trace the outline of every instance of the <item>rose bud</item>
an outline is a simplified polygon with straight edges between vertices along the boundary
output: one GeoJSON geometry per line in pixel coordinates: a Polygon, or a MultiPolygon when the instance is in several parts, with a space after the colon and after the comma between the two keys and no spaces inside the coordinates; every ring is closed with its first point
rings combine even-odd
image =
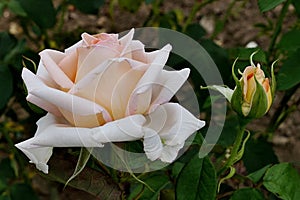
{"type": "MultiPolygon", "coordinates": [[[[269,110],[273,100],[273,93],[275,84],[275,80],[271,79],[273,84],[271,87],[269,78],[265,78],[265,75],[263,71],[260,67],[260,64],[254,65],[252,61],[252,55],[250,59],[251,63],[251,66],[246,67],[244,71],[240,80],[238,80],[233,71],[233,75],[236,85],[232,95],[231,102],[232,108],[240,115],[247,118],[257,118],[261,117],[269,110]]],[[[272,77],[273,75],[273,69],[272,71],[272,77]]]]}

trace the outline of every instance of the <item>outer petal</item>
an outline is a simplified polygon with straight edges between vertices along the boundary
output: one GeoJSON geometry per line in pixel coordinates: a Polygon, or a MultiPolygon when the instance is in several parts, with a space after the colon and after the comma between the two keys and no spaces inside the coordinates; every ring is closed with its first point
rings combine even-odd
{"type": "Polygon", "coordinates": [[[49,112],[55,115],[56,116],[61,116],[61,113],[58,108],[54,105],[42,99],[30,94],[28,94],[27,98],[26,96],[27,101],[28,101],[47,111],[48,112],[49,112]]]}
{"type": "MultiPolygon", "coordinates": [[[[44,173],[48,173],[48,167],[47,163],[50,158],[52,154],[52,147],[41,147],[32,145],[33,140],[34,142],[34,137],[30,139],[22,142],[15,145],[17,148],[24,152],[24,153],[30,160],[30,162],[35,164],[37,169],[38,169],[44,172],[44,173]]],[[[55,119],[54,117],[49,117],[53,115],[49,114],[42,118],[38,121],[37,122],[38,128],[36,133],[35,136],[39,135],[41,132],[45,130],[48,126],[52,124],[55,119]]]]}
{"type": "Polygon", "coordinates": [[[152,98],[152,89],[155,85],[159,84],[157,80],[161,73],[164,66],[167,61],[169,54],[171,50],[171,45],[167,45],[164,47],[157,53],[155,58],[147,70],[137,84],[129,100],[126,111],[127,115],[129,115],[139,113],[143,113],[147,111],[149,107],[152,98]]]}
{"type": "Polygon", "coordinates": [[[25,83],[29,93],[54,105],[61,108],[74,113],[74,114],[87,115],[92,114],[103,113],[104,118],[110,121],[110,116],[108,112],[102,107],[95,103],[85,99],[66,93],[62,91],[51,88],[44,84],[38,77],[28,70],[29,69],[24,68],[22,72],[22,77],[25,83]]]}
{"type": "Polygon", "coordinates": [[[162,104],[170,101],[170,100],[175,94],[187,79],[189,75],[190,69],[186,68],[179,71],[169,71],[163,70],[162,72],[156,81],[154,87],[153,85],[153,90],[151,106],[149,110],[149,112],[151,112],[156,109],[156,107],[162,104]]]}
{"type": "MultiPolygon", "coordinates": [[[[156,153],[156,157],[160,159],[164,162],[170,162],[174,161],[177,155],[179,150],[183,147],[186,139],[196,131],[204,126],[205,122],[200,120],[196,118],[188,111],[184,108],[178,104],[174,103],[166,103],[168,104],[161,105],[153,112],[148,115],[147,119],[148,123],[145,127],[146,127],[145,132],[147,132],[147,129],[151,129],[155,131],[159,136],[163,145],[163,148],[161,154],[156,153]]],[[[153,137],[145,137],[144,140],[144,149],[159,149],[159,144],[155,147],[150,148],[149,146],[157,143],[157,138],[153,137]]],[[[155,157],[149,153],[147,155],[153,159],[155,157]]]]}
{"type": "Polygon", "coordinates": [[[103,147],[102,143],[113,142],[137,140],[143,137],[142,125],[145,123],[146,119],[141,115],[130,116],[126,118],[108,123],[102,126],[90,129],[91,128],[83,128],[69,127],[67,122],[60,118],[55,117],[49,114],[37,121],[38,129],[34,137],[18,144],[15,146],[26,154],[32,163],[36,164],[37,168],[45,173],[48,173],[48,168],[47,163],[52,154],[52,147],[103,147]]]}
{"type": "Polygon", "coordinates": [[[41,57],[41,61],[50,75],[53,80],[61,87],[67,89],[71,88],[73,84],[72,80],[70,80],[70,79],[58,65],[58,64],[65,56],[65,54],[58,51],[52,50],[45,50],[39,53],[39,54],[41,57]]]}

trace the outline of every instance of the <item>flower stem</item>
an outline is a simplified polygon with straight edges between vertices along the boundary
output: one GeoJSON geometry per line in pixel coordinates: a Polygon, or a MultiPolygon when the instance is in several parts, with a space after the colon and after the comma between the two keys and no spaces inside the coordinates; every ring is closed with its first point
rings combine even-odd
{"type": "Polygon", "coordinates": [[[226,161],[224,165],[219,171],[217,174],[218,176],[222,175],[225,171],[237,161],[239,151],[242,143],[246,125],[247,125],[247,121],[241,120],[240,123],[240,127],[239,132],[238,132],[234,143],[233,146],[230,156],[227,161],[226,161]]]}

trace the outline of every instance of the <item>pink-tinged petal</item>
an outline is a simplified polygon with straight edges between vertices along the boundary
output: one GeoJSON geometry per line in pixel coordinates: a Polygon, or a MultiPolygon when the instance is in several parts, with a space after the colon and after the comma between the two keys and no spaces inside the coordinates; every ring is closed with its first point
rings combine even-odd
{"type": "Polygon", "coordinates": [[[60,87],[58,85],[49,74],[44,65],[43,66],[43,62],[40,61],[39,65],[38,66],[36,75],[47,85],[50,87],[56,88],[60,87]]]}
{"type": "Polygon", "coordinates": [[[84,46],[84,42],[81,40],[79,41],[70,47],[64,50],[66,51],[63,51],[67,54],[71,54],[71,53],[76,51],[78,49],[76,48],[83,47],[84,46]]]}
{"type": "MultiPolygon", "coordinates": [[[[134,29],[132,28],[128,33],[121,38],[120,37],[119,41],[123,49],[121,53],[121,57],[122,56],[129,53],[130,51],[131,53],[130,45],[133,38],[134,33],[134,29]]],[[[129,56],[128,58],[130,58],[129,56]]]]}
{"type": "Polygon", "coordinates": [[[31,94],[28,94],[27,98],[26,96],[27,101],[28,101],[45,110],[46,111],[51,113],[56,116],[62,116],[62,115],[58,108],[54,105],[46,101],[31,94]]]}
{"type": "Polygon", "coordinates": [[[188,68],[177,71],[169,71],[163,70],[162,73],[161,73],[153,86],[153,90],[152,97],[151,108],[149,109],[149,113],[156,109],[156,107],[162,104],[170,101],[170,100],[180,88],[187,79],[189,75],[190,71],[188,68]]]}
{"type": "Polygon", "coordinates": [[[132,68],[126,60],[120,62],[112,60],[111,62],[106,62],[108,65],[99,67],[105,70],[99,73],[96,71],[91,72],[75,85],[75,88],[72,88],[71,92],[76,95],[90,100],[97,103],[102,106],[106,108],[112,114],[111,102],[112,94],[114,88],[121,77],[132,68]]]}
{"type": "Polygon", "coordinates": [[[126,116],[126,112],[128,105],[128,103],[130,96],[135,88],[138,82],[144,73],[144,71],[142,70],[137,70],[131,69],[120,78],[113,89],[112,95],[111,98],[111,106],[113,118],[116,120],[122,118],[126,116]]]}
{"type": "Polygon", "coordinates": [[[62,70],[69,78],[73,83],[75,80],[76,73],[77,69],[77,62],[78,58],[77,51],[75,51],[68,54],[58,63],[58,65],[62,70]]]}
{"type": "Polygon", "coordinates": [[[100,65],[104,62],[110,59],[117,57],[119,54],[118,50],[104,46],[100,45],[99,45],[87,48],[82,47],[77,49],[78,53],[78,70],[76,76],[75,82],[77,83],[78,82],[82,79],[90,72],[95,68],[100,65]]]}
{"type": "Polygon", "coordinates": [[[169,54],[171,50],[171,45],[167,45],[158,52],[160,52],[152,62],[147,70],[139,81],[130,98],[129,101],[126,111],[127,115],[131,114],[142,113],[146,112],[149,108],[150,103],[152,98],[152,89],[157,83],[158,85],[157,80],[161,73],[164,66],[167,61],[169,54]]]}
{"type": "Polygon", "coordinates": [[[59,86],[65,89],[68,89],[72,87],[73,83],[60,67],[58,65],[59,62],[64,58],[65,54],[54,50],[45,50],[41,52],[40,51],[41,61],[43,64],[51,77],[59,86]]]}
{"type": "Polygon", "coordinates": [[[71,94],[55,89],[49,87],[42,82],[38,77],[28,70],[29,69],[24,68],[22,72],[22,77],[26,85],[29,94],[31,94],[52,104],[58,107],[78,115],[89,115],[93,114],[102,113],[105,120],[107,121],[111,121],[111,118],[108,112],[104,108],[97,104],[93,102],[71,94]]]}
{"type": "Polygon", "coordinates": [[[153,130],[159,135],[161,140],[163,144],[163,148],[161,156],[159,157],[162,161],[167,162],[171,162],[175,160],[179,150],[183,147],[185,142],[187,138],[193,134],[193,133],[201,128],[205,125],[205,122],[200,120],[196,118],[188,111],[184,108],[178,104],[174,103],[167,103],[156,107],[158,108],[147,116],[147,123],[145,127],[153,130]]]}
{"type": "Polygon", "coordinates": [[[100,45],[105,46],[111,48],[118,49],[118,51],[121,50],[121,46],[118,41],[118,34],[112,34],[102,33],[94,35],[90,35],[86,33],[84,33],[82,35],[82,39],[85,47],[86,46],[96,46],[100,45]]]}
{"type": "Polygon", "coordinates": [[[147,54],[145,52],[144,44],[141,42],[137,40],[132,40],[129,46],[126,50],[126,52],[123,52],[122,56],[124,57],[131,58],[131,59],[139,61],[139,62],[148,63],[147,54]]]}

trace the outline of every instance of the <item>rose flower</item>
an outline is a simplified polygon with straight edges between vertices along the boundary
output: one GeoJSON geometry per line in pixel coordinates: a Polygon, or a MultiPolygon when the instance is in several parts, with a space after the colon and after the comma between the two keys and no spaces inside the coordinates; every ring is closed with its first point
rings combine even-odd
{"type": "Polygon", "coordinates": [[[164,162],[171,162],[175,160],[179,151],[184,145],[186,139],[197,130],[204,126],[204,122],[196,118],[188,111],[177,103],[169,103],[170,100],[188,78],[190,70],[186,69],[178,71],[167,71],[163,69],[172,47],[168,44],[160,50],[149,52],[145,52],[143,44],[137,40],[133,40],[134,29],[119,40],[118,34],[106,34],[90,35],[83,32],[81,40],[63,52],[46,49],[40,53],[41,58],[36,75],[24,67],[22,76],[28,91],[27,100],[49,112],[37,122],[37,130],[34,137],[15,145],[25,153],[30,160],[40,170],[48,174],[48,167],[47,163],[52,154],[53,147],[101,147],[108,142],[120,142],[142,140],[146,156],[151,160],[159,159],[164,162]]]}

